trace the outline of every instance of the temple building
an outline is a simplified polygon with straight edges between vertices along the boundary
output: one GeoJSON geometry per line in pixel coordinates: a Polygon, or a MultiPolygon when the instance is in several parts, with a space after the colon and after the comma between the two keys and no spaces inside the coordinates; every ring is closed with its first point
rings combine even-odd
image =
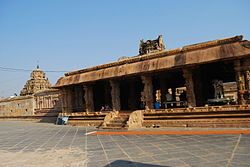
{"type": "Polygon", "coordinates": [[[31,77],[26,83],[24,87],[21,91],[20,96],[16,96],[5,98],[0,100],[0,119],[25,119],[46,120],[54,123],[56,119],[62,108],[61,105],[61,98],[60,91],[57,89],[51,88],[51,85],[48,79],[45,75],[45,72],[43,71],[37,65],[37,68],[31,72],[30,77],[31,77]]]}
{"type": "MultiPolygon", "coordinates": [[[[169,50],[165,50],[165,46],[161,35],[155,40],[141,41],[138,55],[114,62],[93,67],[70,72],[66,74],[58,80],[54,88],[60,89],[62,94],[62,113],[72,117],[77,114],[78,118],[85,115],[96,113],[103,114],[101,111],[107,110],[114,111],[110,113],[128,113],[127,125],[133,120],[143,126],[152,125],[158,123],[163,126],[168,126],[172,120],[172,125],[180,123],[181,116],[177,118],[176,113],[182,113],[186,118],[185,113],[190,112],[192,116],[193,124],[202,120],[206,120],[206,115],[213,114],[209,111],[218,111],[217,115],[209,116],[214,118],[211,122],[215,121],[216,126],[226,120],[230,122],[230,126],[235,124],[246,125],[250,125],[249,115],[234,117],[235,111],[249,110],[250,98],[249,100],[250,86],[250,41],[243,40],[243,36],[238,36],[190,45],[175,49],[169,50]],[[225,111],[232,111],[231,115],[224,116],[225,111]],[[235,89],[231,89],[229,85],[235,85],[235,89]],[[138,112],[137,116],[133,116],[133,112],[138,112]],[[169,113],[175,114],[170,118],[169,113]],[[142,116],[140,119],[138,115],[142,116]]],[[[182,121],[182,124],[189,125],[182,121]]],[[[115,118],[111,114],[110,118],[115,118]]],[[[203,125],[201,121],[199,125],[203,125]]]]}
{"type": "Polygon", "coordinates": [[[21,96],[30,95],[31,95],[41,90],[43,90],[47,89],[51,87],[51,85],[48,79],[47,77],[46,79],[45,73],[40,69],[38,65],[37,64],[37,69],[33,70],[31,74],[30,75],[31,78],[27,81],[20,93],[21,96]]]}

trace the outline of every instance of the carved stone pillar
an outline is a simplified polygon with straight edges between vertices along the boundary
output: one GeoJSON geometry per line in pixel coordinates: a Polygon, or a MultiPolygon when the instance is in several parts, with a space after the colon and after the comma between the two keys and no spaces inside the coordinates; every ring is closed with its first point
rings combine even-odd
{"type": "Polygon", "coordinates": [[[247,69],[244,73],[245,79],[245,86],[246,90],[250,91],[250,71],[248,70],[247,69]]]}
{"type": "Polygon", "coordinates": [[[94,111],[94,107],[93,94],[93,90],[92,85],[88,84],[84,85],[83,86],[85,92],[84,97],[86,105],[86,112],[90,112],[94,111]]]}
{"type": "MultiPolygon", "coordinates": [[[[62,88],[61,91],[62,107],[62,112],[66,112],[66,107],[67,103],[66,105],[66,99],[65,101],[66,97],[66,93],[65,88],[62,88]]],[[[40,107],[40,106],[39,105],[39,107],[40,107]]]]}
{"type": "Polygon", "coordinates": [[[143,92],[145,100],[145,109],[153,109],[153,105],[154,101],[153,96],[153,90],[152,77],[150,76],[141,76],[142,82],[144,84],[144,88],[143,92]]]}
{"type": "Polygon", "coordinates": [[[192,70],[190,69],[183,69],[183,76],[185,79],[186,92],[187,94],[186,93],[187,98],[188,106],[192,106],[192,107],[196,106],[196,100],[195,96],[194,87],[193,77],[192,70]]]}
{"type": "Polygon", "coordinates": [[[241,71],[241,64],[240,60],[236,60],[235,62],[234,60],[235,77],[236,76],[237,89],[238,93],[237,91],[238,97],[238,104],[245,104],[244,96],[245,84],[244,75],[241,71]]]}
{"type": "Polygon", "coordinates": [[[70,94],[68,93],[70,93],[68,89],[66,88],[62,88],[62,95],[61,93],[62,99],[62,112],[70,112],[70,108],[69,110],[71,102],[69,96],[70,98],[70,94]]]}
{"type": "Polygon", "coordinates": [[[111,92],[112,103],[112,107],[114,111],[119,111],[121,110],[120,99],[120,89],[119,82],[115,80],[110,80],[111,92]]]}

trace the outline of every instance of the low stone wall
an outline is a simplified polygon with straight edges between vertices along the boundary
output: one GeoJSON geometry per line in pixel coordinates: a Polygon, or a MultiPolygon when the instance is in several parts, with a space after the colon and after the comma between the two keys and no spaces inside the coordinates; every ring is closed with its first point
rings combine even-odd
{"type": "Polygon", "coordinates": [[[201,107],[183,108],[179,108],[159,110],[152,110],[144,111],[144,115],[143,126],[146,127],[204,127],[236,127],[234,128],[241,127],[250,127],[250,105],[226,105],[224,106],[209,106],[201,107]]]}
{"type": "Polygon", "coordinates": [[[33,116],[34,114],[34,110],[35,106],[34,101],[34,97],[32,96],[21,96],[17,97],[14,97],[6,99],[0,101],[0,117],[4,117],[11,116],[11,117],[16,116],[33,116]]]}

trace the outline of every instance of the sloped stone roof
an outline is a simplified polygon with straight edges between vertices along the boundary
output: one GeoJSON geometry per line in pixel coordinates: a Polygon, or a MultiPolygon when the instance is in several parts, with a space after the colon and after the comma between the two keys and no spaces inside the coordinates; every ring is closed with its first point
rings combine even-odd
{"type": "Polygon", "coordinates": [[[90,82],[98,80],[119,77],[127,75],[132,75],[142,73],[155,71],[160,70],[166,70],[172,68],[182,68],[180,67],[216,61],[227,59],[233,59],[238,58],[244,56],[250,56],[250,48],[248,48],[250,42],[242,40],[243,36],[239,35],[234,37],[216,40],[185,46],[184,47],[171,50],[162,51],[155,53],[148,54],[131,57],[123,60],[105,64],[100,65],[89,68],[79,70],[70,72],[65,74],[65,76],[59,79],[54,87],[57,88],[64,86],[75,84],[90,82]]]}

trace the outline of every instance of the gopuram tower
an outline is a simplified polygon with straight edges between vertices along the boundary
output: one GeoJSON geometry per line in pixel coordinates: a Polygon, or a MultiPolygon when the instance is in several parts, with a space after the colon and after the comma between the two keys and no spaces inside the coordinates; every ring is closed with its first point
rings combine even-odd
{"type": "Polygon", "coordinates": [[[43,90],[47,89],[51,87],[51,85],[48,79],[48,78],[45,77],[45,72],[42,71],[39,67],[39,65],[37,65],[37,69],[33,70],[31,74],[30,75],[31,79],[28,80],[24,86],[25,87],[21,90],[20,95],[21,96],[31,95],[41,90],[43,90]]]}

